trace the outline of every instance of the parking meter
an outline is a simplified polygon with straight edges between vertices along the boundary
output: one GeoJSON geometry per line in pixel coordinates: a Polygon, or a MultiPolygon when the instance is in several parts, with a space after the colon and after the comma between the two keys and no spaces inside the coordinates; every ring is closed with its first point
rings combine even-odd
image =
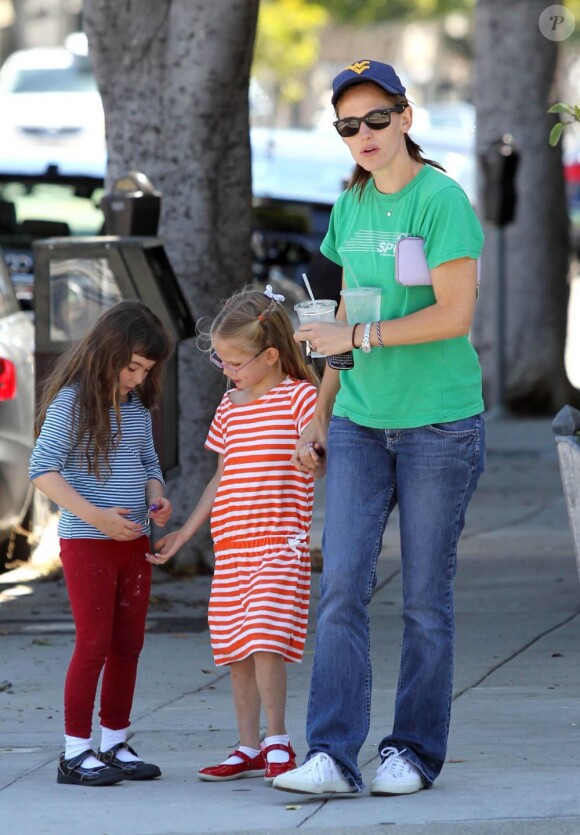
{"type": "Polygon", "coordinates": [[[505,264],[504,227],[515,220],[517,197],[515,181],[519,160],[519,154],[514,147],[512,135],[504,134],[501,138],[492,142],[487,151],[479,156],[483,175],[483,210],[484,218],[496,226],[496,279],[495,283],[496,325],[496,334],[494,342],[495,362],[496,367],[494,383],[495,391],[492,396],[493,407],[488,413],[493,417],[501,416],[506,410],[505,404],[506,353],[505,349],[507,328],[506,319],[505,264]]]}
{"type": "MultiPolygon", "coordinates": [[[[176,343],[195,335],[195,324],[161,240],[153,237],[132,237],[104,236],[81,238],[64,237],[41,240],[34,243],[35,282],[34,305],[35,310],[37,386],[45,380],[59,354],[71,344],[83,338],[103,312],[124,299],[139,299],[155,312],[175,339],[176,343]]],[[[178,417],[179,413],[177,359],[175,354],[165,367],[161,408],[153,412],[153,428],[156,447],[164,476],[169,477],[179,464],[178,435],[178,417]]]]}
{"type": "Polygon", "coordinates": [[[109,235],[126,236],[157,236],[161,206],[161,194],[155,191],[150,181],[146,175],[138,171],[130,171],[113,182],[112,191],[103,196],[100,203],[105,219],[105,233],[109,235]]]}
{"type": "Polygon", "coordinates": [[[515,179],[519,161],[519,152],[514,148],[512,135],[504,134],[501,138],[492,142],[488,150],[480,155],[480,159],[483,175],[483,206],[485,219],[497,226],[502,227],[512,222],[515,217],[517,202],[515,179]]]}

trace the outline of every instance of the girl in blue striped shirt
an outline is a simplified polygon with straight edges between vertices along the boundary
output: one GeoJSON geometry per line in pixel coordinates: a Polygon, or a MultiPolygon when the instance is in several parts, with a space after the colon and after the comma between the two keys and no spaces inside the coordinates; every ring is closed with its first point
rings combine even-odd
{"type": "Polygon", "coordinates": [[[151,579],[151,564],[144,558],[149,549],[149,517],[163,527],[171,515],[171,504],[163,495],[164,482],[153,442],[150,410],[159,398],[162,366],[172,353],[173,343],[158,317],[142,302],[124,301],[104,313],[84,340],[62,356],[47,381],[41,399],[37,426],[39,434],[30,460],[30,476],[37,488],[58,504],[61,514],[59,524],[60,554],[76,630],[75,646],[65,681],[65,751],[60,755],[57,782],[89,786],[111,785],[123,779],[142,780],[161,776],[159,767],[143,761],[126,742],[136,678],[138,658],[143,645],[151,579]],[[92,750],[91,727],[98,680],[103,670],[100,705],[102,739],[98,754],[92,750]]]}

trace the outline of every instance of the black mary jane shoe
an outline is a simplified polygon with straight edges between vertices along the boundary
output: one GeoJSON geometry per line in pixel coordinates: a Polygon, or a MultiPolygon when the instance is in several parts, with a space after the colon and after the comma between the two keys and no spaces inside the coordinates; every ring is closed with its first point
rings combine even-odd
{"type": "Polygon", "coordinates": [[[60,755],[57,773],[57,783],[87,786],[109,786],[117,783],[125,779],[124,774],[115,768],[104,765],[102,767],[86,768],[82,766],[82,762],[89,756],[97,757],[94,751],[88,749],[76,756],[66,761],[64,752],[60,755]]]}
{"type": "Polygon", "coordinates": [[[99,751],[97,755],[98,759],[106,765],[121,771],[124,779],[137,781],[154,779],[161,776],[161,771],[157,765],[141,761],[133,762],[124,762],[116,757],[117,752],[121,749],[127,750],[135,757],[140,756],[126,743],[118,743],[106,752],[99,751]]]}

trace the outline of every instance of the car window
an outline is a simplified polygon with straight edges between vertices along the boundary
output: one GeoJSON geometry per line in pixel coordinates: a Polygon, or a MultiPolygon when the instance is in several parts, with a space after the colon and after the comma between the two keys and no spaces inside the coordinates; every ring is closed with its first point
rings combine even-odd
{"type": "MultiPolygon", "coordinates": [[[[38,237],[34,234],[33,225],[34,221],[49,221],[64,224],[60,234],[85,235],[94,235],[99,233],[103,223],[103,214],[99,206],[103,191],[97,188],[88,198],[72,185],[38,183],[34,184],[12,181],[0,186],[0,198],[6,203],[13,204],[17,223],[21,225],[24,223],[33,237],[38,237]],[[65,224],[69,228],[67,233],[64,229],[65,224]]],[[[54,236],[54,232],[46,236],[54,236]]]]}
{"type": "Polygon", "coordinates": [[[70,67],[71,68],[43,69],[35,69],[21,70],[13,77],[11,90],[6,88],[5,92],[11,92],[16,94],[29,93],[74,92],[97,92],[97,87],[94,77],[89,68],[84,69],[70,67]]]}
{"type": "Polygon", "coordinates": [[[0,68],[0,94],[71,93],[92,93],[98,90],[89,55],[76,53],[63,48],[33,48],[16,51],[9,56],[0,68]]]}
{"type": "Polygon", "coordinates": [[[100,205],[103,189],[80,179],[76,184],[36,182],[32,179],[2,181],[0,172],[0,260],[6,264],[21,307],[26,310],[33,309],[33,244],[36,239],[75,236],[90,237],[102,234],[104,219],[100,205]]]}

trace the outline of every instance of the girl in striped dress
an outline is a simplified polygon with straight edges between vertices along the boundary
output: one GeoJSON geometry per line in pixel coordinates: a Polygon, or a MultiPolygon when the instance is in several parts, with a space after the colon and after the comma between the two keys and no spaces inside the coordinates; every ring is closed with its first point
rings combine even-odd
{"type": "MultiPolygon", "coordinates": [[[[285,662],[301,662],[307,628],[310,579],[309,533],[313,499],[313,477],[292,466],[291,457],[297,440],[311,419],[317,395],[316,376],[307,366],[293,337],[293,328],[279,297],[268,287],[265,294],[247,289],[229,299],[212,325],[210,361],[227,376],[232,384],[218,407],[205,446],[219,455],[216,471],[184,526],[160,540],[150,561],[162,564],[190,539],[210,515],[215,549],[215,566],[208,615],[212,648],[216,665],[228,665],[241,744],[223,763],[200,769],[199,778],[211,782],[263,775],[267,781],[295,767],[295,756],[285,726],[286,680],[285,662]],[[266,714],[267,730],[262,745],[259,736],[261,706],[266,714]]],[[[323,473],[324,459],[313,446],[307,453],[318,465],[317,475],[323,473]]]]}
{"type": "Polygon", "coordinates": [[[145,559],[149,546],[149,515],[162,527],[171,515],[171,504],[163,495],[164,484],[153,442],[150,410],[160,395],[160,370],[173,349],[172,341],[158,317],[139,301],[124,301],[104,313],[84,340],[63,356],[47,380],[41,400],[38,420],[39,434],[30,460],[30,477],[38,488],[61,507],[58,530],[62,565],[76,630],[76,643],[65,681],[65,750],[60,757],[56,782],[88,786],[110,785],[124,779],[141,780],[156,778],[162,773],[156,765],[144,762],[126,742],[139,656],[143,644],[150,593],[151,567],[145,559]],[[91,728],[96,689],[103,670],[100,706],[102,738],[99,753],[92,751],[91,728]]]}

